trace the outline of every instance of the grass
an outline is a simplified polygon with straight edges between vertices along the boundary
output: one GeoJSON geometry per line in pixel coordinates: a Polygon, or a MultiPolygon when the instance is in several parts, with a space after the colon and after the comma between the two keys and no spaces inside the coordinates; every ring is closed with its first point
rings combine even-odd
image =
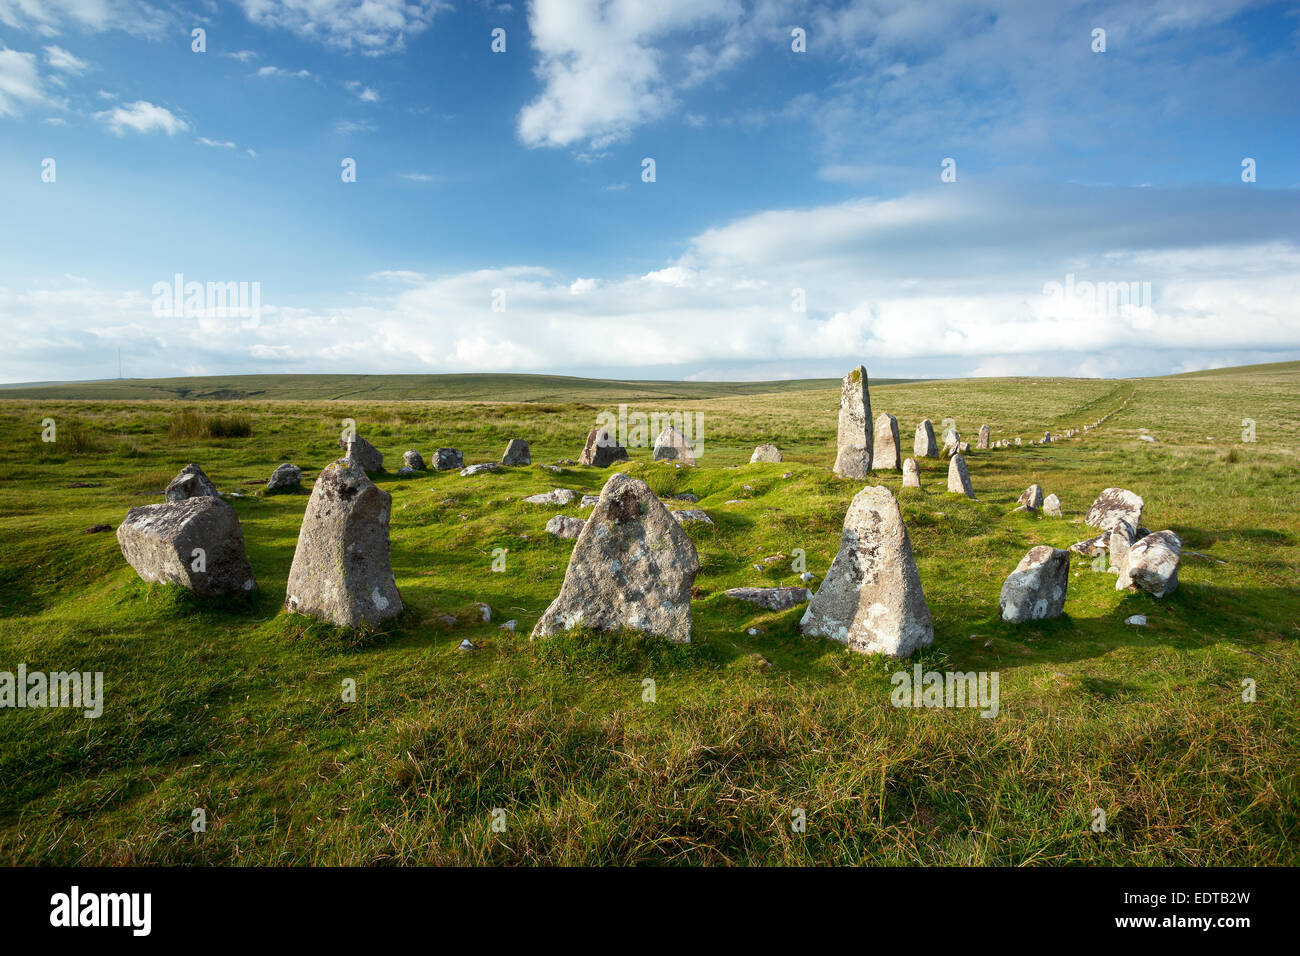
{"type": "Polygon", "coordinates": [[[106,711],[97,721],[59,710],[0,710],[0,861],[12,863],[513,864],[1295,864],[1300,841],[1297,685],[1300,681],[1300,463],[1293,441],[1300,367],[1286,365],[1132,381],[1005,379],[872,385],[872,409],[898,415],[906,449],[918,419],[954,417],[964,436],[988,421],[996,437],[1032,438],[1095,420],[1131,400],[1103,426],[1073,441],[970,454],[975,502],[944,494],[944,462],[921,461],[923,491],[902,493],[897,473],[875,477],[899,495],[937,635],[916,660],[926,669],[1000,672],[1000,714],[890,707],[891,674],[902,666],[798,634],[799,608],[772,614],[723,596],[734,585],[799,583],[789,559],[801,548],[819,582],[835,553],[845,509],[859,485],[832,477],[838,385],[759,389],[653,383],[578,386],[503,379],[501,400],[466,391],[466,382],[420,383],[426,398],[205,402],[206,414],[250,423],[242,437],[172,427],[196,398],[0,398],[0,594],[0,670],[103,670],[106,711]],[[509,437],[527,437],[536,463],[576,457],[596,415],[624,400],[640,410],[702,413],[705,453],[694,470],[653,463],[643,448],[624,467],[663,495],[692,491],[717,524],[686,526],[699,551],[694,644],[678,647],[638,635],[571,634],[531,643],[527,633],[558,590],[572,546],[542,532],[549,516],[584,512],[524,505],[522,497],[560,486],[595,494],[611,472],[573,466],[556,475],[535,466],[468,478],[451,473],[377,479],[393,496],[393,564],[408,613],[375,633],[348,632],[283,614],[281,604],[306,495],[262,496],[260,487],[281,460],[303,465],[305,483],[337,455],[342,418],[353,418],[395,469],[405,448],[461,447],[468,463],[498,459],[509,437]],[[165,482],[188,461],[198,461],[237,508],[260,588],[241,602],[208,602],[138,581],[109,535],[81,533],[160,497],[165,482]],[[1178,592],[1163,601],[1114,591],[1114,577],[1074,560],[1065,618],[1012,627],[997,616],[1000,583],[1033,544],[1065,546],[1088,535],[1080,519],[1099,490],[1127,486],[1147,498],[1144,525],[1176,530],[1186,545],[1178,592]],[[1062,498],[1064,520],[1012,514],[1016,498],[1031,481],[1062,498]],[[779,444],[784,464],[748,465],[754,444],[779,444]],[[43,418],[58,422],[58,443],[40,442],[43,418]],[[207,809],[207,833],[190,831],[193,808],[207,809]],[[508,548],[506,572],[491,572],[493,549],[508,548]],[[1091,832],[1094,807],[1107,810],[1107,832],[1091,832]],[[1256,421],[1256,442],[1241,442],[1243,418],[1256,421]],[[1256,682],[1257,702],[1240,699],[1245,678],[1256,682]],[[807,813],[806,833],[790,828],[796,808],[807,813]],[[1122,624],[1134,612],[1148,615],[1145,629],[1122,624]],[[478,620],[477,601],[492,607],[492,623],[478,620]]]}

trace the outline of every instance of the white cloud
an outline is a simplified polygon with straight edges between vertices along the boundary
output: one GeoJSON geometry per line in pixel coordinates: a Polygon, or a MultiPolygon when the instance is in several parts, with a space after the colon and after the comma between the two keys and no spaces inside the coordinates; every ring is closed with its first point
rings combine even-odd
{"type": "Polygon", "coordinates": [[[58,127],[62,127],[68,125],[65,119],[57,117],[48,117],[41,121],[43,124],[58,127]]]}
{"type": "Polygon", "coordinates": [[[46,103],[47,95],[37,67],[36,55],[0,47],[0,116],[18,116],[24,107],[46,103]]]}
{"type": "Polygon", "coordinates": [[[230,141],[222,141],[211,139],[207,137],[199,137],[196,141],[197,144],[218,148],[233,149],[237,149],[237,143],[230,141]]]}
{"type": "Polygon", "coordinates": [[[334,125],[334,131],[340,135],[350,135],[361,132],[373,132],[376,128],[374,124],[367,121],[337,120],[334,125]]]}
{"type": "Polygon", "coordinates": [[[254,75],[259,78],[276,77],[301,78],[312,78],[311,72],[305,69],[300,69],[296,71],[288,70],[272,65],[268,65],[258,69],[254,75]]]}
{"type": "Polygon", "coordinates": [[[239,0],[249,20],[259,25],[286,29],[301,37],[332,47],[372,55],[379,55],[404,49],[406,38],[415,36],[428,29],[437,12],[451,8],[440,0],[239,0]]]}
{"type": "Polygon", "coordinates": [[[175,115],[167,108],[153,104],[147,101],[135,101],[106,111],[94,113],[94,116],[107,124],[108,128],[116,135],[122,136],[129,130],[142,133],[160,131],[170,135],[190,130],[189,124],[175,115]]]}
{"type": "Polygon", "coordinates": [[[241,50],[239,51],[223,53],[222,55],[233,58],[243,63],[247,63],[255,59],[259,58],[259,54],[255,51],[251,50],[241,50]]]}
{"type": "Polygon", "coordinates": [[[97,32],[118,29],[140,36],[155,37],[161,34],[169,21],[169,15],[141,0],[0,0],[0,23],[11,28],[29,30],[43,36],[54,36],[71,29],[97,32]]]}
{"type": "Polygon", "coordinates": [[[380,98],[379,94],[373,89],[357,81],[348,81],[345,85],[346,89],[351,92],[362,102],[378,102],[380,98]]]}
{"type": "Polygon", "coordinates": [[[81,75],[91,68],[89,63],[77,57],[68,51],[58,46],[51,45],[44,48],[48,65],[53,69],[74,75],[81,75]]]}

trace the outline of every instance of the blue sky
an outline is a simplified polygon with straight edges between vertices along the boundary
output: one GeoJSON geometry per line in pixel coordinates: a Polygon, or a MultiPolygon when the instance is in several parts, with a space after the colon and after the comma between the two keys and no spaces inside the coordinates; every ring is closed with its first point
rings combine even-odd
{"type": "Polygon", "coordinates": [[[725,0],[519,3],[329,0],[145,3],[134,0],[0,0],[0,321],[7,331],[0,382],[113,377],[120,347],[127,375],[328,372],[540,371],[633,377],[772,378],[833,375],[864,361],[874,376],[1001,374],[1134,375],[1300,357],[1300,18],[1294,5],[1201,0],[1185,3],[790,2],[725,0]],[[153,288],[179,272],[189,281],[258,283],[260,307],[254,321],[213,314],[157,315],[153,288]],[[1131,307],[1054,299],[1044,290],[1068,279],[1144,289],[1131,307]],[[356,160],[356,182],[341,181],[343,159],[356,160]],[[941,181],[941,163],[955,159],[956,181],[941,181]],[[806,53],[792,50],[794,28],[806,31],[806,53]],[[206,30],[204,53],[192,51],[194,28],[206,30]],[[505,30],[505,53],[491,51],[495,28],[505,30]],[[644,158],[655,160],[655,182],[642,181],[644,158]],[[1254,160],[1255,182],[1242,182],[1244,159],[1254,160]]]}

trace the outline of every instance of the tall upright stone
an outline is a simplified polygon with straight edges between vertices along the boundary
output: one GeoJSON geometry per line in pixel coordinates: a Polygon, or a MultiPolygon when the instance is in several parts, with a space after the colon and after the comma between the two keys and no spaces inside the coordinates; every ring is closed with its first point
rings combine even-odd
{"type": "Polygon", "coordinates": [[[579,458],[580,464],[598,467],[606,467],[617,461],[629,460],[627,450],[619,444],[616,439],[603,429],[596,427],[590,430],[579,458]]]}
{"type": "Polygon", "coordinates": [[[343,626],[375,625],[401,612],[404,605],[396,586],[391,564],[389,529],[392,497],[374,485],[359,462],[345,457],[328,465],[317,477],[303,519],[288,580],[285,610],[310,616],[343,626]]]}
{"type": "Polygon", "coordinates": [[[838,421],[837,453],[833,472],[840,477],[862,479],[867,477],[872,467],[873,459],[873,442],[872,421],[867,370],[861,364],[843,377],[841,389],[841,398],[838,421]]]}
{"type": "Polygon", "coordinates": [[[924,419],[917,427],[914,440],[914,455],[918,457],[939,458],[939,448],[934,431],[932,422],[928,419],[924,419]]]}
{"type": "Polygon", "coordinates": [[[630,629],[657,635],[682,644],[690,641],[692,629],[691,588],[700,563],[692,540],[643,481],[618,472],[608,479],[592,512],[578,536],[560,592],[536,624],[532,636],[543,637],[578,626],[607,631],[630,629]]]}
{"type": "Polygon", "coordinates": [[[866,487],[855,496],[846,515],[837,556],[800,622],[803,634],[832,638],[858,652],[904,657],[933,642],[933,627],[910,543],[898,503],[886,487],[866,487]]]}
{"type": "Polygon", "coordinates": [[[977,449],[986,450],[990,448],[990,439],[991,433],[989,425],[983,423],[978,430],[977,449]]]}
{"type": "Polygon", "coordinates": [[[898,421],[895,416],[883,412],[876,418],[873,438],[872,465],[873,469],[897,470],[901,468],[901,454],[898,421]]]}
{"type": "Polygon", "coordinates": [[[902,470],[903,474],[902,487],[906,488],[911,487],[919,489],[921,485],[918,465],[914,458],[908,458],[904,460],[902,470]]]}
{"type": "Polygon", "coordinates": [[[657,461],[664,460],[676,462],[683,465],[695,465],[695,458],[693,448],[690,441],[673,426],[669,426],[663,429],[656,439],[653,447],[652,460],[657,461]]]}
{"type": "Polygon", "coordinates": [[[950,460],[947,485],[947,491],[964,495],[969,498],[975,498],[969,475],[969,471],[963,456],[959,453],[954,453],[950,460]]]}
{"type": "Polygon", "coordinates": [[[1002,620],[1012,623],[1061,617],[1066,600],[1069,576],[1069,551],[1041,545],[1031,549],[1005,581],[1001,591],[999,607],[1002,620]]]}

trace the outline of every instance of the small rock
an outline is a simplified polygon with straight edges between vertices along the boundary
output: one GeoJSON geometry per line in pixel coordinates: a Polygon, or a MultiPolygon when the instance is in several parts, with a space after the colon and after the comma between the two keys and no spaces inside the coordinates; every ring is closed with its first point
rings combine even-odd
{"type": "Polygon", "coordinates": [[[491,622],[491,611],[490,606],[482,602],[476,602],[476,606],[478,610],[481,622],[486,623],[491,622]]]}
{"type": "Polygon", "coordinates": [[[738,587],[723,591],[725,595],[734,599],[758,605],[772,611],[780,611],[811,600],[812,592],[806,588],[796,587],[738,587]]]}
{"type": "Polygon", "coordinates": [[[585,519],[556,515],[550,519],[544,529],[558,539],[575,539],[579,537],[586,523],[585,519]]]}
{"type": "Polygon", "coordinates": [[[1140,614],[1136,614],[1125,619],[1125,624],[1139,626],[1147,626],[1147,616],[1140,614]]]}
{"type": "Polygon", "coordinates": [[[404,465],[408,468],[414,471],[425,471],[425,461],[418,451],[414,450],[407,450],[403,456],[404,465]]]}
{"type": "Polygon", "coordinates": [[[434,468],[439,471],[458,470],[464,467],[462,453],[456,448],[437,448],[434,460],[434,468]]]}
{"type": "Polygon", "coordinates": [[[267,491],[275,492],[296,490],[301,487],[301,468],[291,463],[283,463],[276,467],[266,485],[267,491]]]}
{"type": "Polygon", "coordinates": [[[494,462],[473,465],[465,468],[460,471],[460,476],[465,477],[491,472],[497,472],[502,469],[502,465],[494,462]]]}
{"type": "Polygon", "coordinates": [[[547,493],[529,496],[523,499],[525,503],[541,505],[566,506],[570,504],[579,496],[571,489],[559,488],[547,493]]]}
{"type": "Polygon", "coordinates": [[[472,651],[476,649],[476,646],[468,639],[463,639],[459,645],[457,650],[464,651],[472,651]]]}
{"type": "Polygon", "coordinates": [[[783,461],[782,454],[776,445],[771,443],[766,443],[756,446],[751,456],[750,463],[779,463],[783,461]]]}
{"type": "Polygon", "coordinates": [[[506,630],[511,632],[515,631],[518,624],[517,620],[512,619],[505,622],[499,626],[499,630],[506,630]]]}

